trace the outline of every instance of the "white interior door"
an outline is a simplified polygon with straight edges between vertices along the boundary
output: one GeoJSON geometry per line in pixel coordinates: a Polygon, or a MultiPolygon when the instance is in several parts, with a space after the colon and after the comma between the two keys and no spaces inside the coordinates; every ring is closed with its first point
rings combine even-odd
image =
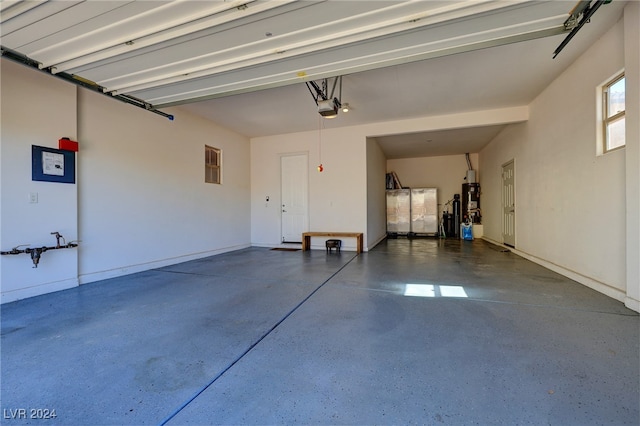
{"type": "Polygon", "coordinates": [[[281,156],[281,184],[282,204],[281,208],[282,214],[281,218],[282,242],[289,242],[302,243],[302,233],[308,231],[308,159],[306,154],[301,155],[281,156]]]}
{"type": "Polygon", "coordinates": [[[502,182],[503,226],[503,240],[504,244],[515,248],[515,178],[514,159],[502,165],[502,182]]]}

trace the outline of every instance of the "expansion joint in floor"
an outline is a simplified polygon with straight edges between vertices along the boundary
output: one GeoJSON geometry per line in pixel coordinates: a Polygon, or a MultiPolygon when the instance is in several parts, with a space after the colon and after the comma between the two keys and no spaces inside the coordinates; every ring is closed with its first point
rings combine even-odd
{"type": "Polygon", "coordinates": [[[288,318],[295,312],[332,279],[354,260],[359,256],[356,255],[343,265],[318,286],[283,317],[272,326],[235,359],[231,362],[205,385],[170,414],[160,422],[161,426],[165,425],[219,379],[250,352],[254,348],[268,336],[288,318]]]}

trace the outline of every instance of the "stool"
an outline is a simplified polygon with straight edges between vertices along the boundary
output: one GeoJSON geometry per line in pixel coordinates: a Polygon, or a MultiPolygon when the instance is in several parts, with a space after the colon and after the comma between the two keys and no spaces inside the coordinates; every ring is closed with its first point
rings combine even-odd
{"type": "Polygon", "coordinates": [[[340,252],[341,246],[341,240],[337,239],[330,239],[326,240],[326,249],[327,253],[331,253],[331,248],[336,248],[336,252],[340,252]]]}

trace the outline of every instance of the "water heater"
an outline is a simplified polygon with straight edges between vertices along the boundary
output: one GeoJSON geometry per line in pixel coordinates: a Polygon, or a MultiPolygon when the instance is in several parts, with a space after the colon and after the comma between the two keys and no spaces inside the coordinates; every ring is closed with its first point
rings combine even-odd
{"type": "Polygon", "coordinates": [[[462,185],[462,216],[467,218],[474,223],[481,223],[480,204],[480,185],[477,183],[466,183],[462,185]]]}

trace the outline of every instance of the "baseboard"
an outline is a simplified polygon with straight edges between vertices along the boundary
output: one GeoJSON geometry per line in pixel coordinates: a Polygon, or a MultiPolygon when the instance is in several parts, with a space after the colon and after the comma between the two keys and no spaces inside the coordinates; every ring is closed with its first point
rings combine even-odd
{"type": "Polygon", "coordinates": [[[624,291],[610,286],[606,284],[551,262],[522,251],[505,245],[501,243],[486,237],[482,237],[483,240],[506,249],[517,255],[533,262],[559,274],[564,276],[612,298],[626,304],[626,299],[628,299],[624,291]]]}
{"type": "Polygon", "coordinates": [[[234,251],[250,247],[250,244],[243,244],[241,245],[233,246],[202,252],[187,255],[164,259],[156,261],[133,265],[102,271],[79,275],[79,284],[84,284],[136,273],[194,260],[234,251]]]}
{"type": "Polygon", "coordinates": [[[634,311],[639,312],[640,312],[640,301],[627,296],[624,301],[626,307],[634,311]]]}
{"type": "Polygon", "coordinates": [[[41,284],[25,288],[22,288],[1,293],[1,304],[8,303],[27,298],[32,297],[76,287],[79,285],[79,280],[76,278],[41,284]]]}

